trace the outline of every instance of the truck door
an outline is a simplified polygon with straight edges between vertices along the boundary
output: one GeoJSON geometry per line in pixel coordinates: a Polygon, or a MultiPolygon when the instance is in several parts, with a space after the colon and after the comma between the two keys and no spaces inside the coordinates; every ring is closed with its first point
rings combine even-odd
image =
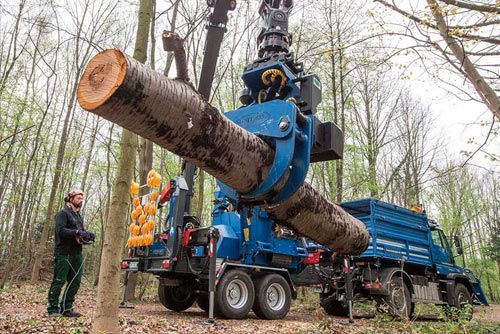
{"type": "Polygon", "coordinates": [[[442,231],[437,229],[431,231],[432,235],[433,244],[432,251],[433,260],[437,270],[438,274],[445,275],[449,274],[451,272],[455,272],[454,267],[454,262],[450,247],[442,231]]]}

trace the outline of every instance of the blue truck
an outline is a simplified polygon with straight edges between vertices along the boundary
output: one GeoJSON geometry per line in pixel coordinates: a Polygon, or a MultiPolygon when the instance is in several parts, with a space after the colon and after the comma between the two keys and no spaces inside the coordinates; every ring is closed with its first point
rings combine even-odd
{"type": "MultiPolygon", "coordinates": [[[[288,31],[288,18],[293,4],[292,0],[262,0],[259,12],[265,24],[258,38],[259,58],[246,66],[242,78],[245,85],[240,97],[241,107],[224,114],[228,119],[261,139],[274,150],[274,161],[260,184],[248,193],[240,194],[218,180],[210,224],[204,224],[190,212],[195,167],[186,163],[182,176],[168,181],[161,193],[159,206],[168,206],[168,216],[163,219],[151,245],[130,247],[128,256],[122,262],[122,267],[127,273],[137,271],[153,274],[159,278],[158,296],[162,304],[170,310],[183,311],[195,304],[207,312],[211,321],[216,313],[223,317],[237,319],[245,318],[251,310],[261,319],[280,319],[286,316],[300,286],[313,287],[320,295],[321,305],[328,314],[345,315],[351,310],[353,298],[371,298],[377,300],[380,309],[386,308],[396,316],[409,317],[416,301],[459,307],[462,302],[478,301],[487,304],[479,282],[471,272],[456,265],[449,244],[442,231],[423,214],[371,199],[342,203],[343,209],[364,223],[371,237],[367,248],[361,255],[339,254],[298,234],[289,228],[286,221],[277,221],[265,209],[291,197],[303,184],[311,163],[341,159],[343,154],[343,133],[334,122],[321,122],[315,114],[321,99],[321,82],[317,76],[305,72],[303,64],[296,61],[289,49],[292,39],[288,31]]],[[[202,73],[213,72],[217,53],[227,21],[227,11],[235,8],[235,0],[207,1],[214,10],[209,17],[206,56],[202,73]],[[208,72],[205,63],[213,65],[208,72]]],[[[199,90],[206,93],[211,90],[208,84],[199,90]]],[[[164,35],[164,45],[168,51],[169,42],[164,35]]],[[[212,82],[201,78],[200,85],[212,82]]]]}
{"type": "MultiPolygon", "coordinates": [[[[378,310],[385,311],[399,317],[408,317],[412,315],[416,302],[429,303],[446,306],[459,307],[464,303],[476,303],[488,305],[479,280],[475,277],[471,270],[463,268],[456,264],[451,244],[437,223],[427,217],[425,211],[420,212],[401,207],[378,200],[368,198],[341,203],[342,207],[365,224],[370,234],[369,247],[360,255],[352,258],[351,270],[352,292],[355,299],[375,299],[378,310]]],[[[346,276],[341,265],[331,269],[335,272],[333,283],[322,285],[321,304],[327,313],[334,315],[347,315],[348,311],[346,289],[339,288],[346,283],[346,276]]],[[[463,254],[459,239],[455,236],[454,241],[458,256],[463,254]]]]}

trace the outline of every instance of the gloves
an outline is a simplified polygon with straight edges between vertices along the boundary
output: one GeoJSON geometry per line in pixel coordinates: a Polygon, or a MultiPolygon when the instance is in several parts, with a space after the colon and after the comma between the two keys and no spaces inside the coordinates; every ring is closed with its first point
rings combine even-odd
{"type": "Polygon", "coordinates": [[[77,230],[76,233],[76,235],[82,237],[80,238],[87,239],[88,237],[88,232],[84,230],[77,230]]]}
{"type": "Polygon", "coordinates": [[[77,235],[78,235],[85,240],[95,241],[95,235],[94,233],[83,230],[77,230],[77,235]]]}

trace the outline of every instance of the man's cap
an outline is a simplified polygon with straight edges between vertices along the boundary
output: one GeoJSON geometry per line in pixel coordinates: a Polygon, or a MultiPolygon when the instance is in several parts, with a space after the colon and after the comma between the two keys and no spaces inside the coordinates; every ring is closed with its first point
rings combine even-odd
{"type": "Polygon", "coordinates": [[[64,199],[65,202],[69,202],[71,199],[72,198],[78,195],[84,195],[84,192],[82,190],[75,188],[69,191],[64,199]]]}

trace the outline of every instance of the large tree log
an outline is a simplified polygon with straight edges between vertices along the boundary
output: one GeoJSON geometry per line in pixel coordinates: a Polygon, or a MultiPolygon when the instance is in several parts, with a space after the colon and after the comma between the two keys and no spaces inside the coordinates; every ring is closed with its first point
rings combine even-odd
{"type": "MultiPolygon", "coordinates": [[[[83,109],[99,115],[150,140],[187,160],[212,175],[237,191],[243,193],[250,191],[263,181],[273,162],[274,152],[264,141],[228,120],[199,95],[191,85],[181,80],[169,79],[155,72],[116,49],[109,49],[98,54],[89,62],[81,79],[78,91],[78,100],[83,109]]],[[[299,233],[336,251],[349,254],[358,254],[366,249],[369,237],[364,225],[337,205],[330,202],[305,182],[292,197],[276,205],[265,208],[276,220],[299,233]]]]}

